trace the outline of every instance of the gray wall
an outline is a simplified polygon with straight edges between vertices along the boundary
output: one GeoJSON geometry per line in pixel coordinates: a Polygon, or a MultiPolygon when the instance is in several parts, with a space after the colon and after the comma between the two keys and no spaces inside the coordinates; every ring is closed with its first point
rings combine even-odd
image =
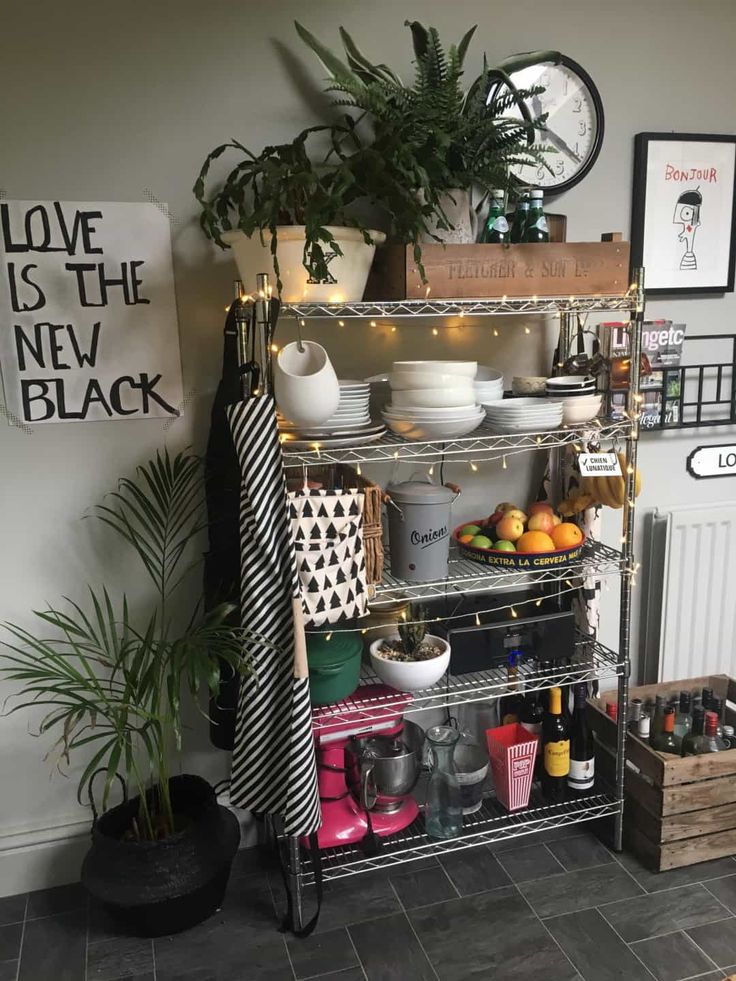
{"type": "MultiPolygon", "coordinates": [[[[85,582],[126,583],[135,598],[144,599],[143,583],[130,584],[129,563],[79,517],[122,475],[162,445],[202,447],[218,370],[223,314],[235,268],[228,256],[212,249],[199,232],[191,186],[207,150],[233,135],[256,149],[314,121],[325,102],[308,91],[321,72],[293,34],[295,16],[330,43],[337,43],[337,26],[344,23],[369,54],[409,71],[409,36],[402,22],[408,15],[437,25],[447,39],[458,37],[472,22],[480,25],[468,69],[478,68],[484,47],[491,60],[534,47],[559,47],[585,66],[597,82],[606,108],[606,135],[601,157],[586,181],[554,205],[568,216],[568,238],[596,240],[603,230],[629,230],[633,134],[645,130],[727,132],[733,129],[733,93],[736,89],[736,5],[730,0],[618,0],[517,0],[513,5],[481,1],[335,3],[179,0],[175,3],[36,0],[32,3],[4,2],[0,52],[1,127],[0,187],[8,198],[141,201],[150,194],[170,204],[185,391],[191,396],[184,417],[168,430],[156,420],[37,426],[32,435],[0,425],[0,615],[27,623],[29,610],[66,592],[79,595],[85,582]]],[[[68,852],[57,843],[84,832],[86,816],[75,803],[74,780],[53,774],[43,756],[50,743],[28,736],[29,718],[16,715],[0,722],[0,893],[74,876],[83,838],[68,852]]],[[[364,375],[385,368],[394,357],[470,355],[516,372],[539,373],[547,361],[553,326],[531,321],[528,337],[506,323],[496,339],[485,322],[432,337],[426,326],[404,325],[396,333],[362,324],[317,329],[344,376],[364,375]]],[[[695,485],[685,474],[684,459],[699,435],[646,438],[642,449],[643,511],[654,506],[736,498],[726,480],[695,485]]],[[[488,463],[473,478],[467,467],[449,467],[447,474],[467,487],[458,519],[487,511],[498,499],[525,497],[535,484],[529,460],[521,459],[504,471],[488,463]]],[[[693,332],[733,330],[734,297],[650,304],[650,315],[685,319],[693,332]]],[[[227,772],[227,759],[209,749],[201,728],[189,737],[187,765],[217,776],[227,772]]],[[[609,594],[603,634],[616,642],[615,609],[609,594]]]]}

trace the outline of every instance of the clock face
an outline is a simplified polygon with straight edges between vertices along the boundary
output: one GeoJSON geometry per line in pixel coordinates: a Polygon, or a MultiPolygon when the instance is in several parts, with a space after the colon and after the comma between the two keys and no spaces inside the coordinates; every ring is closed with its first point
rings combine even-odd
{"type": "MultiPolygon", "coordinates": [[[[527,165],[512,167],[512,173],[523,186],[535,187],[558,193],[576,184],[592,167],[600,150],[603,134],[603,109],[599,94],[592,80],[580,66],[563,56],[560,64],[544,63],[526,68],[510,74],[516,88],[528,89],[534,86],[544,86],[546,91],[527,100],[527,105],[533,119],[546,112],[546,129],[537,131],[535,145],[551,148],[544,158],[549,168],[540,165],[527,165]]],[[[521,111],[514,105],[503,115],[514,118],[521,118],[521,111]]],[[[489,96],[489,100],[506,91],[505,87],[489,96]]]]}

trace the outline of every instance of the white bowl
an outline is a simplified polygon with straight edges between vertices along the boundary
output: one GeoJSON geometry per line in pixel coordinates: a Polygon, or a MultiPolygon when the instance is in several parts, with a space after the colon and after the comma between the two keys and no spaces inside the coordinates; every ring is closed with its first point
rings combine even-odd
{"type": "Polygon", "coordinates": [[[567,402],[563,403],[563,422],[568,425],[575,425],[590,421],[598,415],[600,411],[602,402],[602,396],[599,396],[597,400],[590,402],[574,399],[567,402]]]}
{"type": "Polygon", "coordinates": [[[458,438],[470,434],[482,424],[484,417],[482,413],[475,417],[466,419],[434,422],[426,421],[402,420],[393,419],[384,415],[384,420],[387,426],[395,433],[411,441],[423,441],[444,440],[458,438]]]}
{"type": "Polygon", "coordinates": [[[395,661],[381,657],[377,652],[386,639],[399,639],[398,633],[391,633],[388,638],[378,638],[370,644],[370,657],[374,671],[384,683],[400,691],[418,691],[430,687],[438,682],[445,674],[449,666],[451,649],[449,644],[443,639],[430,634],[426,634],[426,639],[440,646],[443,652],[433,659],[421,661],[395,661]]]}
{"type": "Polygon", "coordinates": [[[499,382],[503,387],[503,372],[486,365],[478,365],[475,377],[476,382],[480,382],[484,383],[491,382],[499,382]]]}
{"type": "Polygon", "coordinates": [[[471,385],[464,387],[455,387],[397,390],[392,393],[392,403],[395,408],[434,408],[466,406],[470,404],[475,405],[475,395],[471,385]]]}
{"type": "Polygon", "coordinates": [[[512,412],[521,410],[530,411],[538,411],[542,410],[550,405],[549,401],[536,398],[522,398],[501,399],[483,403],[486,409],[499,410],[505,412],[512,412]]]}
{"type": "Polygon", "coordinates": [[[475,378],[478,366],[476,361],[399,361],[393,363],[393,372],[434,372],[470,378],[475,378]]]}
{"type": "Polygon", "coordinates": [[[393,390],[412,390],[432,388],[440,388],[448,386],[460,386],[473,383],[473,379],[439,370],[433,371],[428,369],[424,371],[393,371],[386,377],[393,390]]]}
{"type": "Polygon", "coordinates": [[[523,396],[535,394],[544,394],[546,390],[546,378],[538,376],[515,376],[512,380],[512,392],[516,395],[523,396]]]}
{"type": "Polygon", "coordinates": [[[400,407],[392,404],[385,406],[384,413],[396,418],[435,421],[452,420],[474,416],[482,412],[482,407],[474,403],[470,403],[462,406],[436,408],[400,407]]]}

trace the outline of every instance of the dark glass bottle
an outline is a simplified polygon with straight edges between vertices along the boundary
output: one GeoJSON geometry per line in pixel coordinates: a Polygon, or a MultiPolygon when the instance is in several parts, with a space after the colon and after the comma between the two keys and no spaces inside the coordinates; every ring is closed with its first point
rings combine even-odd
{"type": "Polygon", "coordinates": [[[692,727],[692,720],[691,716],[692,704],[691,694],[687,691],[680,691],[679,703],[675,718],[675,723],[674,732],[675,738],[681,750],[682,741],[692,727]]]}
{"type": "Polygon", "coordinates": [[[721,751],[727,748],[718,735],[718,717],[715,711],[708,711],[705,715],[705,722],[704,735],[699,739],[697,754],[713,753],[721,751]]]}
{"type": "Polygon", "coordinates": [[[689,733],[683,738],[681,750],[681,756],[697,755],[699,740],[703,737],[704,731],[705,715],[705,711],[701,706],[695,708],[693,712],[692,723],[692,727],[689,733]]]}
{"type": "Polygon", "coordinates": [[[595,751],[593,735],[588,723],[586,710],[587,698],[587,684],[583,683],[575,686],[575,695],[574,708],[570,728],[570,767],[568,777],[568,787],[576,796],[585,796],[592,792],[595,779],[595,751]]]}
{"type": "Polygon", "coordinates": [[[676,755],[680,755],[680,749],[675,738],[674,733],[675,711],[673,707],[669,706],[664,710],[662,731],[650,737],[650,743],[651,747],[659,752],[676,755]]]}
{"type": "Polygon", "coordinates": [[[544,214],[543,203],[543,191],[535,189],[530,192],[530,202],[528,218],[525,227],[523,241],[526,243],[544,243],[549,242],[549,233],[546,218],[544,214]]]}
{"type": "Polygon", "coordinates": [[[505,244],[511,240],[511,234],[504,208],[504,190],[496,189],[491,192],[491,199],[489,212],[480,239],[481,243],[505,244]]]}
{"type": "Polygon", "coordinates": [[[510,239],[512,243],[520,243],[524,240],[524,236],[529,213],[529,199],[522,191],[522,195],[517,202],[510,234],[510,239]]]}
{"type": "Polygon", "coordinates": [[[661,695],[656,695],[654,710],[651,721],[650,741],[652,740],[662,732],[663,727],[665,703],[665,697],[661,695]]]}
{"type": "Polygon", "coordinates": [[[703,708],[707,711],[711,709],[711,704],[714,694],[712,687],[703,687],[701,695],[702,703],[703,708]]]}
{"type": "Polygon", "coordinates": [[[570,768],[570,749],[569,726],[562,712],[561,691],[560,687],[552,687],[549,692],[549,705],[543,720],[543,759],[541,781],[542,790],[547,800],[553,803],[563,801],[566,795],[567,780],[570,768]]]}

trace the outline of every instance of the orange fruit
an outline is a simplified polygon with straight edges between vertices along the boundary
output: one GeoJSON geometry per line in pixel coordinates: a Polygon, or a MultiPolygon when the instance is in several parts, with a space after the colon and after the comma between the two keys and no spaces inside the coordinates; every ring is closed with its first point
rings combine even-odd
{"type": "Polygon", "coordinates": [[[496,535],[498,540],[504,540],[514,542],[521,538],[524,533],[524,525],[522,521],[515,517],[506,514],[496,525],[496,535]]]}
{"type": "Polygon", "coordinates": [[[474,534],[467,534],[459,536],[459,541],[464,544],[468,544],[474,538],[474,534]]]}
{"type": "Polygon", "coordinates": [[[557,549],[571,548],[580,544],[583,539],[583,533],[577,526],[571,522],[563,522],[551,530],[551,537],[557,549]]]}
{"type": "Polygon", "coordinates": [[[545,512],[551,515],[553,514],[553,509],[551,505],[545,502],[536,502],[528,506],[527,510],[529,515],[532,516],[538,513],[545,512]]]}
{"type": "Polygon", "coordinates": [[[516,548],[517,552],[530,553],[543,553],[556,550],[552,537],[546,533],[541,531],[528,531],[521,536],[516,543],[516,548]]]}
{"type": "Polygon", "coordinates": [[[555,544],[555,548],[574,548],[582,542],[583,538],[583,533],[579,528],[570,521],[563,521],[563,523],[552,529],[552,540],[555,544]]]}

